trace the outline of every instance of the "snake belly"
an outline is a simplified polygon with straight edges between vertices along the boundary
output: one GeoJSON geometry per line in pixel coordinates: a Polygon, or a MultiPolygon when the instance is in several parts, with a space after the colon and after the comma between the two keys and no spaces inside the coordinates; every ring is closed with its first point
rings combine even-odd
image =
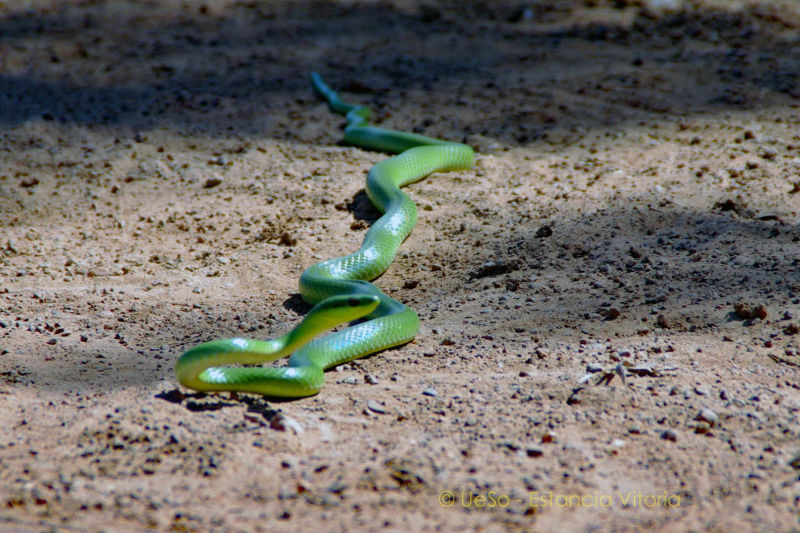
{"type": "Polygon", "coordinates": [[[299,285],[301,297],[314,306],[303,321],[286,335],[266,341],[238,338],[216,340],[199,345],[185,352],[178,360],[175,371],[179,382],[186,387],[201,391],[241,391],[288,398],[317,394],[325,382],[323,370],[413,340],[419,328],[419,319],[415,311],[385,294],[370,282],[382,274],[392,262],[399,247],[411,232],[417,221],[416,205],[400,188],[417,181],[434,172],[470,169],[474,162],[474,151],[465,144],[448,142],[412,133],[390,130],[369,126],[369,108],[344,103],[317,73],[311,73],[311,81],[316,93],[326,101],[332,111],[346,116],[344,143],[364,148],[398,154],[373,166],[368,173],[365,190],[373,205],[384,214],[368,229],[361,247],[356,252],[313,265],[301,274],[299,285]],[[290,355],[287,367],[237,366],[230,365],[259,365],[290,355]],[[318,334],[362,317],[362,322],[319,338],[318,334]]]}

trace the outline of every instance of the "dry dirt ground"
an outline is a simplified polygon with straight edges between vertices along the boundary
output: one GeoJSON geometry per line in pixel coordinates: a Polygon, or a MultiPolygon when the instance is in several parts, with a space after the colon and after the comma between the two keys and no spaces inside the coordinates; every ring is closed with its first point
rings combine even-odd
{"type": "Polygon", "coordinates": [[[637,2],[545,0],[524,2],[300,1],[289,2],[15,1],[0,3],[0,531],[632,531],[800,531],[800,78],[800,5],[793,1],[687,1],[657,12],[637,2]],[[423,324],[415,342],[332,370],[319,396],[285,403],[248,395],[200,395],[178,389],[172,367],[182,351],[202,341],[231,336],[271,337],[292,328],[309,308],[297,297],[298,274],[312,263],[355,250],[376,213],[362,191],[365,172],[385,155],[340,145],[342,119],[313,97],[306,76],[315,68],[348,99],[371,106],[380,125],[470,143],[478,152],[475,170],[433,176],[407,189],[421,209],[418,226],[378,285],[419,312],[423,324]]]}

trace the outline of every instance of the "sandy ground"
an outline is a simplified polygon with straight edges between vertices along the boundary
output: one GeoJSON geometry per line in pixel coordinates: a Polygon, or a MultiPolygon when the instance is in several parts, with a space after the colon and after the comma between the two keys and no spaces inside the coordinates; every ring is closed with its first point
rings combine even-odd
{"type": "Polygon", "coordinates": [[[0,531],[504,531],[800,531],[800,130],[800,5],[792,1],[698,1],[656,14],[638,2],[543,0],[529,2],[302,1],[288,2],[2,2],[0,14],[0,531]],[[312,96],[306,77],[315,68],[350,100],[372,106],[381,125],[469,143],[479,151],[475,170],[433,176],[407,189],[420,208],[420,223],[378,285],[419,312],[423,324],[415,342],[332,370],[319,396],[283,403],[246,395],[200,395],[178,389],[172,366],[182,351],[202,341],[231,336],[271,337],[292,328],[309,308],[296,295],[299,273],[314,262],[354,251],[377,214],[363,194],[364,173],[385,155],[339,145],[342,121],[312,96]]]}

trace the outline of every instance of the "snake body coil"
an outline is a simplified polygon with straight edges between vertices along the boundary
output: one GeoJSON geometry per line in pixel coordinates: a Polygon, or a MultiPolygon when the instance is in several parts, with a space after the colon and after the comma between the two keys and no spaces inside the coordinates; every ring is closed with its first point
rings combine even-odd
{"type": "Polygon", "coordinates": [[[279,397],[299,397],[317,394],[324,383],[324,369],[411,341],[418,331],[419,321],[417,314],[405,305],[387,296],[369,281],[381,275],[392,261],[398,248],[415,226],[417,215],[416,206],[400,187],[419,180],[433,172],[469,169],[473,166],[474,155],[471,147],[410,133],[377,128],[368,125],[369,109],[347,104],[313,72],[310,81],[318,95],[325,99],[332,111],[346,115],[345,142],[360,147],[399,154],[374,165],[367,175],[366,193],[377,209],[384,213],[369,229],[359,250],[349,255],[325,261],[312,266],[302,273],[299,285],[301,297],[314,306],[303,321],[290,332],[278,338],[265,341],[237,338],[211,341],[190,349],[179,358],[175,369],[178,380],[183,386],[202,391],[244,391],[279,397]],[[236,367],[228,365],[256,365],[276,360],[290,354],[288,367],[236,367]],[[314,340],[319,333],[362,317],[364,322],[314,340]]]}

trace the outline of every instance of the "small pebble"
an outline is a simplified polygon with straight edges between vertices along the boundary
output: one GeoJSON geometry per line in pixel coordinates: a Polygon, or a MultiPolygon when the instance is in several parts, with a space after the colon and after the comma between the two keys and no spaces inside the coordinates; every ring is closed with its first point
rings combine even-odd
{"type": "Polygon", "coordinates": [[[627,369],[632,374],[643,376],[658,376],[654,369],[652,365],[648,364],[640,364],[627,369]]]}
{"type": "Polygon", "coordinates": [[[557,434],[553,431],[548,431],[542,435],[541,440],[542,443],[553,443],[557,442],[557,434]]]}
{"type": "Polygon", "coordinates": [[[706,408],[701,410],[695,418],[695,420],[706,422],[713,427],[718,423],[719,419],[718,415],[713,411],[706,408]]]}
{"type": "Polygon", "coordinates": [[[367,408],[371,411],[378,414],[386,414],[386,409],[377,402],[373,400],[369,400],[367,403],[367,408]]]}
{"type": "Polygon", "coordinates": [[[498,444],[501,448],[505,448],[513,452],[519,451],[520,447],[518,444],[509,441],[505,441],[498,444]]]}
{"type": "Polygon", "coordinates": [[[422,394],[428,396],[435,397],[438,395],[437,391],[433,388],[427,388],[422,391],[422,394]]]}
{"type": "Polygon", "coordinates": [[[700,435],[704,435],[708,434],[711,430],[711,425],[707,422],[698,422],[694,427],[694,432],[700,435]]]}
{"type": "Polygon", "coordinates": [[[798,454],[789,462],[789,466],[790,466],[796,470],[800,470],[800,454],[798,454]]]}
{"type": "Polygon", "coordinates": [[[695,433],[700,434],[705,434],[709,433],[711,426],[710,424],[706,422],[701,421],[696,424],[694,429],[695,433]]]}
{"type": "Polygon", "coordinates": [[[762,304],[753,304],[746,302],[739,302],[734,305],[734,311],[737,316],[743,320],[759,318],[763,320],[768,316],[766,307],[762,304]]]}
{"type": "Polygon", "coordinates": [[[668,429],[663,431],[660,435],[662,439],[671,441],[676,442],[677,440],[677,435],[675,431],[668,429]]]}

